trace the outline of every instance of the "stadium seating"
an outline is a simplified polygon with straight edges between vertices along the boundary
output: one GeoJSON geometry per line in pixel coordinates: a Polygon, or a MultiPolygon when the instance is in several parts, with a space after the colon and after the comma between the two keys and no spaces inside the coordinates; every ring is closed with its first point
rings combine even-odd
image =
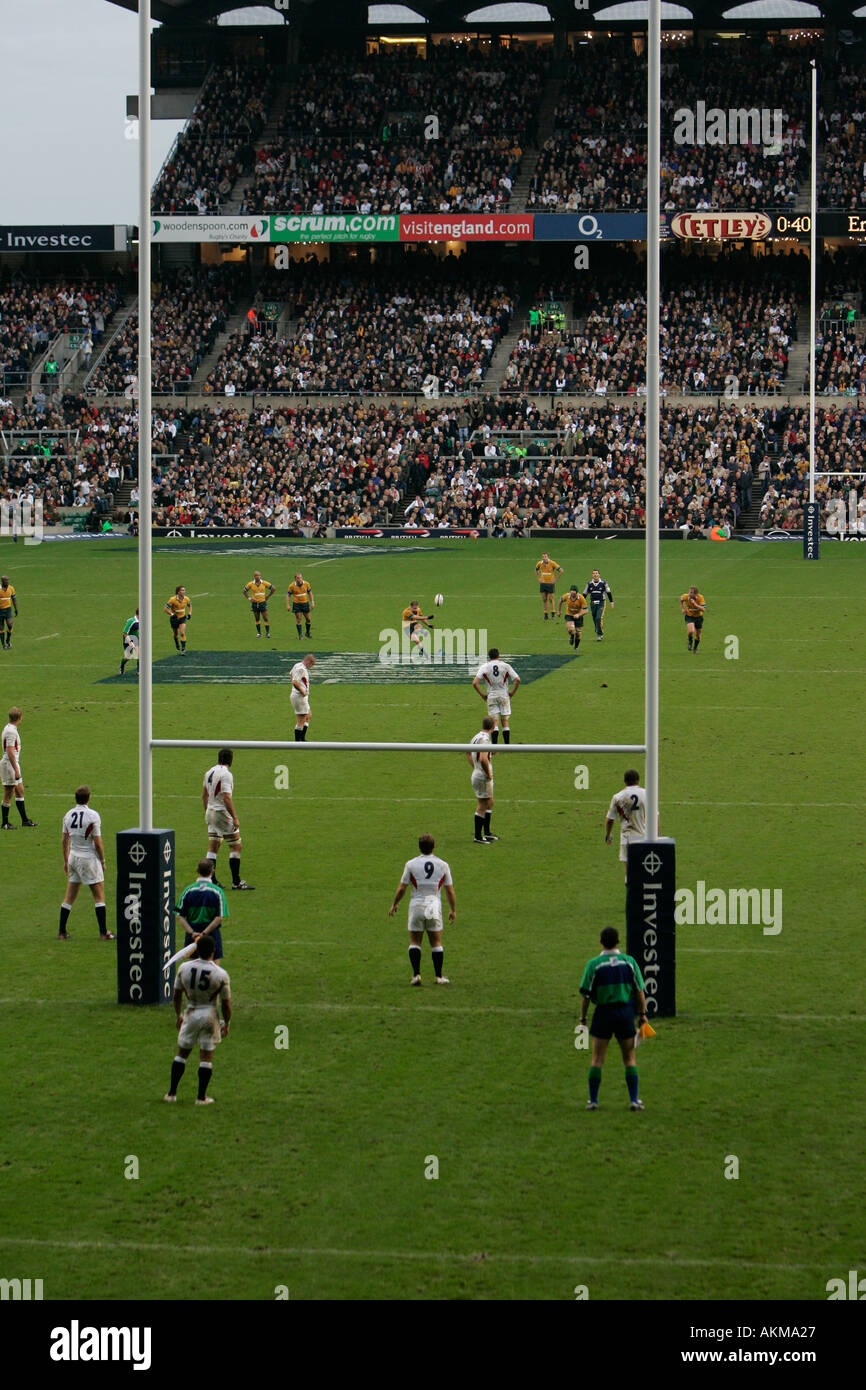
{"type": "Polygon", "coordinates": [[[190,119],[176,141],[153,190],[151,207],[155,213],[219,214],[237,176],[251,168],[254,143],[264,126],[273,92],[274,70],[254,63],[237,63],[215,68],[208,76],[190,119]]]}
{"type": "Polygon", "coordinates": [[[334,58],[297,73],[282,120],[284,131],[279,142],[263,145],[256,151],[254,180],[244,190],[240,211],[253,214],[278,208],[316,213],[363,212],[507,211],[526,144],[533,141],[547,60],[544,54],[505,49],[487,56],[474,52],[453,53],[442,45],[434,49],[429,60],[380,54],[363,61],[334,58]]]}
{"type": "MultiPolygon", "coordinates": [[[[154,524],[249,525],[322,530],[331,525],[394,524],[491,528],[498,535],[511,528],[588,525],[609,529],[643,524],[644,417],[636,403],[557,404],[541,408],[530,399],[488,397],[438,408],[369,402],[246,410],[233,405],[194,410],[159,408],[154,421],[154,524]]],[[[807,477],[807,411],[796,406],[760,407],[731,404],[666,405],[662,412],[662,523],[666,528],[688,526],[699,533],[712,524],[734,524],[754,499],[760,506],[760,525],[792,530],[800,526],[807,477]]],[[[18,496],[38,488],[52,514],[66,508],[116,507],[119,483],[135,477],[137,439],[135,411],[128,407],[99,407],[92,399],[69,397],[40,416],[30,406],[0,408],[0,427],[14,433],[40,424],[79,431],[75,446],[60,437],[45,452],[26,442],[0,479],[3,496],[18,496]]],[[[817,424],[818,472],[857,473],[866,443],[866,409],[820,409],[817,424]]],[[[817,496],[824,505],[847,492],[843,479],[818,478],[817,496]]]]}
{"type": "Polygon", "coordinates": [[[63,332],[80,333],[94,345],[103,339],[105,329],[120,301],[120,292],[116,280],[91,278],[74,281],[53,280],[43,281],[18,275],[0,285],[0,384],[5,374],[7,385],[23,384],[28,371],[57,335],[63,332]]]}
{"type": "MultiPolygon", "coordinates": [[[[661,370],[663,387],[669,392],[722,394],[736,376],[740,394],[770,394],[781,390],[785,382],[789,346],[797,331],[797,314],[793,286],[770,273],[755,284],[727,276],[697,262],[692,270],[681,262],[670,277],[677,287],[663,291],[661,314],[661,370]]],[[[502,389],[506,393],[644,394],[646,309],[644,291],[621,276],[607,287],[592,288],[581,306],[587,311],[584,329],[580,332],[530,327],[513,348],[502,389]]]]}
{"type": "MultiPolygon", "coordinates": [[[[187,390],[199,366],[225,325],[233,297],[238,267],[226,266],[212,269],[187,267],[166,273],[161,281],[155,282],[152,303],[152,352],[153,390],[158,393],[172,393],[187,390]]],[[[133,314],[128,317],[87,379],[88,391],[122,395],[135,379],[138,347],[138,315],[133,314]]]]}
{"type": "Polygon", "coordinates": [[[361,278],[316,265],[295,275],[291,312],[298,322],[290,338],[276,338],[242,332],[231,337],[209,377],[205,389],[215,393],[238,392],[354,393],[380,391],[421,390],[427,377],[436,376],[441,393],[452,393],[481,383],[500,335],[507,330],[516,296],[502,283],[464,276],[447,268],[443,274],[402,275],[388,272],[361,278]]]}
{"type": "Polygon", "coordinates": [[[820,207],[862,211],[866,208],[866,100],[866,80],[859,68],[842,63],[835,75],[835,98],[829,111],[820,111],[819,118],[825,142],[825,153],[818,192],[820,207]]]}
{"type": "MultiPolygon", "coordinates": [[[[807,167],[803,134],[806,122],[808,51],[762,54],[747,44],[729,44],[719,47],[667,51],[663,65],[662,204],[665,211],[735,207],[739,209],[792,208],[807,167]],[[752,107],[754,91],[761,90],[763,106],[783,113],[781,148],[766,152],[762,145],[679,143],[676,115],[679,110],[697,111],[697,103],[724,110],[752,107]]],[[[603,62],[593,45],[575,49],[554,116],[552,133],[546,138],[530,185],[529,206],[542,211],[619,211],[645,208],[645,62],[629,51],[605,49],[603,62]]]]}

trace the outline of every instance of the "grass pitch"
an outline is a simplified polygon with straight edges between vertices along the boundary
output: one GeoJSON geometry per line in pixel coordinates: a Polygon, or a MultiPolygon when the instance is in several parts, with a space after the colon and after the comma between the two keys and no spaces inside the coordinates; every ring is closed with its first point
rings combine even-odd
{"type": "MultiPolygon", "coordinates": [[[[171,1009],[118,1007],[113,946],[98,941],[88,893],[73,909],[68,944],[55,940],[63,882],[59,824],[77,782],[90,781],[112,868],[114,832],[137,821],[137,703],[135,681],[116,677],[122,624],[136,606],[135,546],[118,540],[0,547],[22,608],[12,651],[0,653],[4,702],[23,706],[22,759],[29,812],[41,825],[0,836],[3,889],[3,1039],[0,1243],[3,1276],[43,1278],[46,1298],[190,1298],[183,1248],[210,1245],[209,1295],[216,1298],[398,1298],[571,1299],[585,1285],[591,1299],[824,1298],[826,1280],[846,1274],[864,1248],[857,1046],[866,1018],[856,933],[862,918],[864,560],[857,546],[826,546],[819,564],[803,563],[797,545],[665,544],[662,548],[661,831],[676,837],[678,885],[783,890],[783,928],[771,937],[759,926],[682,926],[678,938],[678,1013],[638,1055],[645,1114],[630,1114],[618,1053],[608,1055],[598,1113],[585,1114],[587,1055],[573,1045],[580,975],[606,921],[624,926],[624,891],[617,849],[603,845],[604,814],[628,759],[506,755],[496,761],[495,846],[474,846],[468,768],[461,756],[241,752],[234,767],[249,894],[232,894],[224,940],[236,1011],[231,1036],[215,1055],[214,1107],[195,1109],[195,1065],[189,1065],[176,1108],[162,1104],[175,1043],[171,1009]],[[423,989],[410,991],[405,910],[386,916],[402,867],[427,829],[454,870],[459,919],[444,935],[450,988],[434,989],[426,947],[423,989]],[[693,582],[709,600],[702,648],[688,654],[678,596],[693,582]],[[289,1050],[274,1047],[279,1027],[289,1028],[289,1050]]],[[[643,545],[626,541],[550,543],[568,584],[600,566],[616,597],[601,645],[588,625],[576,660],[560,622],[544,624],[533,571],[540,542],[260,544],[156,542],[154,730],[158,737],[292,738],[285,674],[299,649],[331,654],[313,672],[311,739],[466,740],[485,711],[470,685],[428,670],[409,679],[373,659],[408,599],[445,593],[441,624],[478,630],[528,673],[513,705],[516,741],[641,742],[643,731],[643,545]],[[299,643],[285,609],[285,586],[298,567],[315,587],[313,642],[299,643]],[[257,567],[274,583],[271,647],[258,640],[241,589],[257,567]],[[176,657],[162,604],[178,582],[193,596],[189,657],[176,657]]],[[[155,823],[176,828],[180,880],[206,848],[198,790],[210,752],[155,754],[155,823]]]]}

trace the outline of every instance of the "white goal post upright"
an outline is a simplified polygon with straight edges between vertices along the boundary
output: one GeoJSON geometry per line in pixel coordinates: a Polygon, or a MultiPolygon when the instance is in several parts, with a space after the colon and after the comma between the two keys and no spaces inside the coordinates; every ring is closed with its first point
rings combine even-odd
{"type": "Polygon", "coordinates": [[[138,559],[139,627],[139,828],[146,833],[153,829],[152,726],[152,652],[153,648],[152,577],[152,381],[151,354],[151,222],[150,203],[151,121],[150,0],[139,0],[139,83],[138,106],[139,158],[139,242],[138,303],[139,323],[138,403],[139,428],[138,451],[139,511],[138,559]]]}
{"type": "Polygon", "coordinates": [[[172,998],[172,982],[163,971],[164,962],[174,953],[174,882],[175,848],[174,831],[153,829],[152,732],[152,515],[151,248],[150,179],[151,127],[150,0],[139,0],[138,55],[139,79],[138,104],[139,167],[138,374],[138,470],[139,504],[138,566],[139,647],[139,825],[117,832],[116,917],[117,959],[117,1001],[122,1004],[167,1004],[172,998]]]}
{"type": "MultiPolygon", "coordinates": [[[[152,725],[152,483],[150,153],[150,0],[139,0],[139,173],[140,177],[139,254],[139,595],[140,636],[139,735],[139,828],[118,834],[118,997],[121,1002],[166,1002],[171,986],[163,976],[163,965],[174,952],[173,904],[174,832],[153,829],[153,749],[230,747],[235,750],[456,753],[478,751],[473,743],[260,740],[218,739],[154,739],[152,725]],[[140,988],[142,958],[147,964],[147,991],[140,988]]],[[[660,0],[649,0],[648,39],[646,470],[645,730],[643,743],[592,744],[578,743],[496,744],[494,755],[528,753],[644,755],[647,802],[647,841],[629,845],[626,912],[629,951],[636,957],[645,977],[648,1014],[675,1014],[673,908],[674,886],[674,843],[658,838],[659,660],[659,463],[660,445],[659,372],[661,35],[660,0]]]]}
{"type": "Polygon", "coordinates": [[[810,316],[809,371],[810,386],[809,397],[809,503],[815,504],[815,421],[816,399],[816,328],[817,306],[817,61],[811,59],[811,143],[810,196],[810,316]]]}
{"type": "Polygon", "coordinates": [[[817,294],[817,270],[818,254],[817,221],[817,63],[814,58],[811,62],[811,95],[810,238],[809,393],[809,500],[804,506],[803,553],[805,559],[816,560],[820,558],[820,507],[815,496],[816,461],[815,452],[817,294]]]}
{"type": "Polygon", "coordinates": [[[626,884],[627,952],[635,958],[644,979],[647,1012],[652,1016],[673,1016],[676,1012],[675,975],[675,841],[659,837],[659,590],[660,418],[661,63],[661,0],[649,0],[647,22],[647,297],[645,455],[645,736],[646,840],[632,840],[627,849],[626,884]]]}
{"type": "Polygon", "coordinates": [[[645,535],[645,732],[646,754],[645,783],[647,798],[647,835],[653,839],[657,833],[659,800],[658,765],[659,727],[659,615],[660,377],[659,347],[660,329],[660,255],[661,221],[660,211],[661,29],[660,0],[648,0],[647,211],[646,466],[645,535]]]}

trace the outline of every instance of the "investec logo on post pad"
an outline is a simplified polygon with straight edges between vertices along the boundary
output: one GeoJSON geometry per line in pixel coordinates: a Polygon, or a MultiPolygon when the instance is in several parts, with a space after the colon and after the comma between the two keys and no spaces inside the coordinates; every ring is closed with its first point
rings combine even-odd
{"type": "MultiPolygon", "coordinates": [[[[162,957],[163,965],[168,961],[173,953],[172,924],[173,895],[172,890],[173,867],[172,862],[172,845],[170,839],[165,839],[162,854],[164,862],[164,868],[162,872],[162,957]]],[[[171,996],[171,982],[166,978],[163,984],[163,995],[167,999],[171,996]]]]}
{"type": "Polygon", "coordinates": [[[144,958],[142,934],[141,908],[144,885],[147,879],[147,874],[143,867],[147,858],[147,851],[141,840],[135,840],[129,848],[128,854],[131,863],[137,867],[129,872],[129,891],[124,898],[124,917],[129,929],[129,996],[131,1000],[142,1001],[143,993],[141,984],[144,958]]]}
{"type": "MultiPolygon", "coordinates": [[[[648,1016],[656,1014],[658,1010],[656,995],[658,987],[659,958],[658,947],[658,919],[659,897],[663,887],[661,881],[650,881],[643,884],[641,909],[642,925],[642,950],[639,964],[644,977],[646,1006],[648,1016]]],[[[655,880],[662,866],[662,860],[654,851],[650,851],[642,861],[643,870],[651,880],[655,880]]]]}

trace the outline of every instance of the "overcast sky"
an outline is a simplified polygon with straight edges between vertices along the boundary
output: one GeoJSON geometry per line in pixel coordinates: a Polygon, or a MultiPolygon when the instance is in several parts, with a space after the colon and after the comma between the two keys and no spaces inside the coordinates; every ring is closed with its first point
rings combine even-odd
{"type": "MultiPolygon", "coordinates": [[[[124,137],[126,96],[138,88],[137,15],[104,0],[0,0],[0,224],[31,223],[138,223],[138,143],[124,137]]],[[[152,127],[153,177],[157,173],[182,122],[158,121],[152,127]]]]}

